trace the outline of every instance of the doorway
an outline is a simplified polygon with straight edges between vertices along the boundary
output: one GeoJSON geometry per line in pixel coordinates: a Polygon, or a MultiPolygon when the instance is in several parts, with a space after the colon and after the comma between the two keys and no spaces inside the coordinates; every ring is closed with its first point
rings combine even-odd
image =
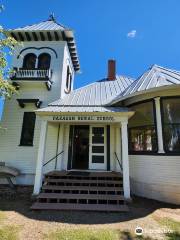
{"type": "Polygon", "coordinates": [[[89,126],[85,125],[76,125],[70,127],[70,147],[69,151],[71,164],[70,163],[70,168],[73,169],[81,169],[86,170],[88,169],[89,161],[89,126]]]}

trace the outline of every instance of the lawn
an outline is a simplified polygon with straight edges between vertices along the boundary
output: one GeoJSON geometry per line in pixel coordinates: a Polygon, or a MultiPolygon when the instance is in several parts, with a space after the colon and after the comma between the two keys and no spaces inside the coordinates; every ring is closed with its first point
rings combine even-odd
{"type": "Polygon", "coordinates": [[[136,197],[129,206],[130,210],[128,213],[110,213],[106,212],[102,213],[96,212],[47,211],[30,211],[31,201],[31,191],[26,191],[20,188],[17,195],[12,199],[0,199],[0,240],[140,240],[180,240],[180,209],[176,206],[136,197]],[[140,226],[143,230],[143,235],[138,237],[135,233],[135,229],[140,226]]]}

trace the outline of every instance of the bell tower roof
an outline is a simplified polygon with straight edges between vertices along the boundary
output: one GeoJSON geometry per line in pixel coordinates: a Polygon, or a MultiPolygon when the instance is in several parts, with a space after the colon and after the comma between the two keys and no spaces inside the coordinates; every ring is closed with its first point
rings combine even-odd
{"type": "Polygon", "coordinates": [[[8,35],[13,37],[14,38],[18,41],[24,42],[27,41],[66,41],[67,43],[71,58],[74,68],[75,72],[80,70],[80,66],[75,39],[73,30],[69,28],[64,26],[56,21],[54,14],[50,14],[49,18],[46,20],[35,24],[29,25],[26,26],[13,29],[9,29],[7,32],[8,35]]]}

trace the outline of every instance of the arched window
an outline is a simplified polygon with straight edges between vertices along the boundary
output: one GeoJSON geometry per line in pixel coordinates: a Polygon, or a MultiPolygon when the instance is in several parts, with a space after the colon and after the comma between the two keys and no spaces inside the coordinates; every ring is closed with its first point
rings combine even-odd
{"type": "Polygon", "coordinates": [[[27,54],[24,58],[23,64],[23,68],[28,69],[34,69],[36,65],[36,58],[37,58],[35,54],[31,53],[27,54]]]}
{"type": "Polygon", "coordinates": [[[70,93],[71,92],[72,78],[72,74],[71,74],[69,66],[67,68],[66,83],[66,87],[65,91],[66,93],[70,93]]]}
{"type": "Polygon", "coordinates": [[[38,60],[38,69],[49,69],[50,67],[51,56],[47,53],[43,53],[39,55],[38,60]]]}

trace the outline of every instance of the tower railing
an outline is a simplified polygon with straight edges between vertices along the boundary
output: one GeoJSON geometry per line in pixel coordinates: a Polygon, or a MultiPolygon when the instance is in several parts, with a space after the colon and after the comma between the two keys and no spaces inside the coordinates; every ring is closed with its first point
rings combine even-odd
{"type": "Polygon", "coordinates": [[[10,76],[11,80],[32,80],[30,79],[39,80],[50,80],[52,75],[52,70],[50,69],[30,69],[18,68],[14,68],[13,71],[12,75],[10,76]]]}

